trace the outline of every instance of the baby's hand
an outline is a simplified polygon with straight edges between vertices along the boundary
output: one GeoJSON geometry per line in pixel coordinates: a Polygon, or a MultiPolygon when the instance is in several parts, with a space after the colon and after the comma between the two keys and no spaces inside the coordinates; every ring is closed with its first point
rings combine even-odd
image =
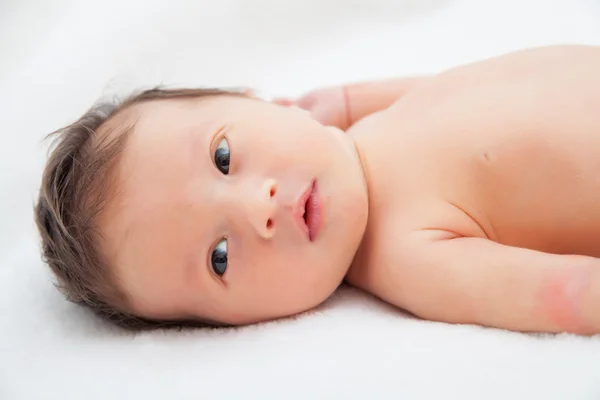
{"type": "Polygon", "coordinates": [[[332,86],[318,89],[311,91],[297,99],[280,98],[273,101],[284,106],[296,106],[311,113],[314,119],[327,126],[334,126],[345,131],[352,125],[369,115],[388,108],[415,87],[428,80],[430,78],[418,76],[367,82],[357,82],[340,86],[332,86]]]}
{"type": "Polygon", "coordinates": [[[284,106],[296,106],[309,112],[315,120],[326,126],[334,126],[345,131],[351,124],[351,120],[348,111],[348,104],[344,87],[339,86],[337,87],[330,87],[311,91],[297,99],[279,98],[274,100],[275,103],[284,106]]]}

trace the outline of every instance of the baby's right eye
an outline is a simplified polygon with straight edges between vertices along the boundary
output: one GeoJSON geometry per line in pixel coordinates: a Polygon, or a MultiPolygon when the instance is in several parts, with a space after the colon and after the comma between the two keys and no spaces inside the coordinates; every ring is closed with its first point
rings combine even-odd
{"type": "Polygon", "coordinates": [[[228,265],[227,248],[227,238],[222,238],[213,249],[211,256],[211,266],[213,270],[218,276],[222,277],[225,273],[228,265]]]}
{"type": "Polygon", "coordinates": [[[217,168],[221,172],[225,175],[227,175],[229,171],[230,157],[230,152],[228,143],[226,138],[223,137],[220,141],[215,151],[214,157],[214,161],[217,168]]]}

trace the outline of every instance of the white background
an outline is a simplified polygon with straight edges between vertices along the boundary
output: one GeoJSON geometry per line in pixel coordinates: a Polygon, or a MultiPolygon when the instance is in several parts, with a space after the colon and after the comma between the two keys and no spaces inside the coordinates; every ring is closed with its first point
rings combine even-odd
{"type": "Polygon", "coordinates": [[[271,95],[295,95],[320,85],[417,73],[433,73],[451,66],[531,46],[564,43],[600,44],[600,1],[588,1],[347,0],[247,1],[137,0],[130,1],[0,0],[0,277],[0,399],[329,398],[600,399],[600,337],[534,336],[466,326],[452,326],[413,320],[363,294],[345,288],[315,312],[297,319],[232,330],[125,334],[102,323],[80,309],[65,302],[53,288],[45,266],[41,262],[31,213],[47,149],[42,136],[78,118],[97,98],[152,85],[251,86],[271,95]]]}

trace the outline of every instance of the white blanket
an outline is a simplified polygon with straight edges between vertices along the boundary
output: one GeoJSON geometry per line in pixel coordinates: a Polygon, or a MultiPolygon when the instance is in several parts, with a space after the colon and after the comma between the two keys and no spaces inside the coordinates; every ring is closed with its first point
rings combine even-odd
{"type": "Polygon", "coordinates": [[[435,72],[451,66],[526,47],[560,43],[600,44],[600,7],[597,1],[544,0],[522,1],[381,0],[213,1],[171,0],[98,1],[54,0],[3,0],[0,9],[0,189],[0,399],[115,399],[290,398],[600,399],[600,337],[585,338],[568,335],[528,335],[470,326],[455,326],[416,320],[358,291],[344,287],[319,309],[300,317],[238,329],[155,332],[135,335],[121,332],[66,301],[53,289],[47,268],[41,263],[31,212],[46,151],[42,136],[78,117],[98,96],[156,84],[177,85],[252,86],[272,95],[294,95],[319,85],[408,74],[435,72]]]}

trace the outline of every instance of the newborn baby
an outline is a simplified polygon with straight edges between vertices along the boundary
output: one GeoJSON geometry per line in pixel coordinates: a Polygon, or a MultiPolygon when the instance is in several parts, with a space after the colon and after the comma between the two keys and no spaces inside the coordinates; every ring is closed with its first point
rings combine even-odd
{"type": "Polygon", "coordinates": [[[35,216],[43,239],[43,255],[69,298],[128,328],[188,324],[239,325],[285,317],[314,308],[328,298],[343,281],[427,320],[481,325],[519,331],[569,332],[592,335],[600,330],[600,47],[563,46],[526,50],[452,69],[435,76],[349,85],[318,90],[296,100],[262,101],[246,93],[208,89],[148,90],[115,106],[99,105],[57,134],[57,141],[45,170],[35,216]]]}

